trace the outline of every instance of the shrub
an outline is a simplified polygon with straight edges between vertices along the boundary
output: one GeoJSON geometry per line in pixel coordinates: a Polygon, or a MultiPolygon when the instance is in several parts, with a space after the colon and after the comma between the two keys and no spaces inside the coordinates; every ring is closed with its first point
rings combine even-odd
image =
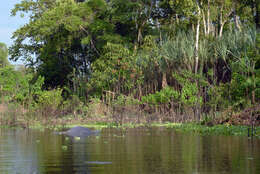
{"type": "Polygon", "coordinates": [[[53,116],[58,113],[57,112],[59,109],[59,105],[60,107],[63,99],[61,93],[62,95],[62,89],[58,89],[60,88],[52,90],[47,91],[43,91],[40,93],[38,95],[37,103],[36,108],[40,110],[42,114],[42,116],[46,117],[49,116],[53,116]]]}

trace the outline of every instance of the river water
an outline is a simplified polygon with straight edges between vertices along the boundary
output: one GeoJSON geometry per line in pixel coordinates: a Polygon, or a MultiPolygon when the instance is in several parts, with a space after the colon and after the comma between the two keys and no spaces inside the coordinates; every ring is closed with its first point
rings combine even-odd
{"type": "Polygon", "coordinates": [[[202,136],[190,133],[183,133],[177,132],[172,129],[162,128],[139,128],[117,129],[108,128],[102,130],[99,136],[92,136],[85,138],[70,138],[63,135],[58,135],[49,130],[42,131],[38,130],[20,129],[0,129],[0,174],[260,174],[260,139],[248,139],[247,137],[231,136],[202,136]]]}

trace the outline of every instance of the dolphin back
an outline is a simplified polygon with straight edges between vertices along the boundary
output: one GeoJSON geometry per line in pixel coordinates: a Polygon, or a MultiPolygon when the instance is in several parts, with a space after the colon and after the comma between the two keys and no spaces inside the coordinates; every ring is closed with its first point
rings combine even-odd
{"type": "Polygon", "coordinates": [[[74,127],[66,131],[56,133],[60,135],[66,135],[74,137],[86,137],[91,135],[95,135],[101,132],[98,130],[96,130],[94,131],[88,128],[79,126],[75,126],[77,127],[74,127]]]}

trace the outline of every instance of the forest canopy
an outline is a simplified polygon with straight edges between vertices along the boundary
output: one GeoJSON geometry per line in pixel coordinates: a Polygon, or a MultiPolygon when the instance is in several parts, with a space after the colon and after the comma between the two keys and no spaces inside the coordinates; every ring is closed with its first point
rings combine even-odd
{"type": "MultiPolygon", "coordinates": [[[[80,100],[86,102],[93,98],[105,99],[104,93],[111,92],[118,101],[121,97],[127,97],[131,96],[140,108],[148,108],[149,112],[176,113],[181,113],[191,109],[196,119],[200,119],[204,113],[223,111],[230,107],[237,110],[256,105],[260,100],[260,58],[259,53],[260,41],[259,34],[260,24],[259,20],[260,2],[252,0],[117,0],[23,0],[13,8],[12,15],[25,14],[29,15],[29,22],[15,31],[13,35],[14,43],[9,49],[10,59],[14,61],[23,60],[33,75],[31,83],[36,82],[38,78],[44,80],[42,89],[53,89],[62,88],[63,97],[77,96],[80,100]]],[[[1,46],[0,55],[4,54],[5,48],[1,46]]]]}

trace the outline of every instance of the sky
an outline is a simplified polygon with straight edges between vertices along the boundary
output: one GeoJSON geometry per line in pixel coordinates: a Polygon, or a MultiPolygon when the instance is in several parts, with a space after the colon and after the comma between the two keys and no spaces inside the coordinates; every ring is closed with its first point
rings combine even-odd
{"type": "Polygon", "coordinates": [[[0,6],[0,42],[2,42],[6,44],[7,46],[11,46],[12,42],[11,37],[13,32],[25,24],[28,20],[26,17],[22,18],[21,18],[19,14],[17,16],[13,17],[11,15],[11,10],[14,8],[15,4],[19,3],[22,0],[5,0],[7,1],[3,1],[0,6]]]}
{"type": "Polygon", "coordinates": [[[15,5],[16,4],[20,2],[22,0],[0,0],[2,1],[0,5],[0,42],[5,43],[8,47],[12,45],[13,42],[11,38],[13,32],[25,24],[28,20],[26,17],[22,18],[21,18],[19,14],[17,16],[13,17],[11,15],[11,9],[13,9],[15,5]]]}

